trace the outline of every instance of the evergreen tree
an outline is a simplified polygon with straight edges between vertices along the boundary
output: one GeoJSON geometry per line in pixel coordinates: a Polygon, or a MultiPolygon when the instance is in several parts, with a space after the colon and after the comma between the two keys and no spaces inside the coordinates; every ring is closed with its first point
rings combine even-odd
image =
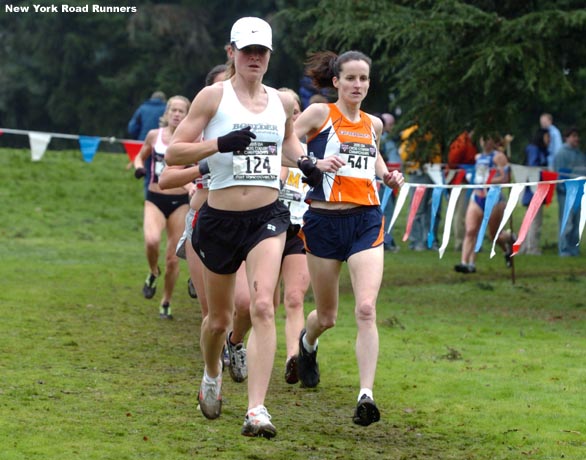
{"type": "MultiPolygon", "coordinates": [[[[527,126],[526,117],[531,110],[531,126],[536,127],[538,111],[579,97],[584,98],[584,85],[586,13],[581,7],[583,2],[569,0],[559,1],[423,0],[418,1],[384,0],[321,0],[311,9],[288,9],[286,16],[312,25],[304,41],[306,49],[328,48],[338,52],[358,48],[373,57],[373,77],[383,81],[389,93],[398,96],[388,105],[384,97],[373,103],[382,111],[401,107],[402,115],[399,126],[420,125],[419,136],[431,132],[433,141],[445,146],[466,126],[473,125],[477,134],[496,131],[513,133],[527,126]]],[[[583,109],[574,116],[586,127],[583,109]]],[[[430,153],[421,148],[422,160],[430,153]]]]}

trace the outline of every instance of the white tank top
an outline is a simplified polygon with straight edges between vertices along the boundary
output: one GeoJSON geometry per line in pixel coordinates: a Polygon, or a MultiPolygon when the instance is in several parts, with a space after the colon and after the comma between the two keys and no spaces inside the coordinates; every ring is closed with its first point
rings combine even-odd
{"type": "Polygon", "coordinates": [[[159,177],[166,165],[164,158],[168,146],[164,143],[162,137],[164,128],[159,128],[156,141],[153,147],[151,167],[151,183],[158,183],[159,177]]]}
{"type": "Polygon", "coordinates": [[[250,126],[252,131],[256,136],[244,152],[215,153],[208,158],[210,173],[209,190],[216,190],[238,185],[253,186],[263,186],[279,189],[279,176],[281,164],[282,145],[286,119],[286,115],[277,90],[263,85],[268,95],[268,102],[264,111],[257,114],[251,112],[240,104],[230,80],[225,80],[223,84],[223,95],[215,115],[210,121],[204,131],[203,135],[205,139],[213,139],[233,131],[250,126]]]}

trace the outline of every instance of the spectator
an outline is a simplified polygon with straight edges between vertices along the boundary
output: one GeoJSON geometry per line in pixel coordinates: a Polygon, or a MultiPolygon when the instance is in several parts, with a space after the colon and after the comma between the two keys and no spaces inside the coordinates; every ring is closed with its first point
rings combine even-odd
{"type": "MultiPolygon", "coordinates": [[[[428,244],[428,234],[431,228],[432,206],[433,188],[427,188],[424,193],[422,200],[417,210],[409,237],[409,248],[416,251],[423,251],[427,249],[436,249],[438,241],[437,235],[439,223],[439,214],[436,220],[433,230],[433,240],[430,248],[428,244]]],[[[433,181],[417,158],[418,143],[414,138],[419,126],[415,124],[402,131],[400,135],[401,141],[399,152],[405,166],[404,168],[407,174],[407,182],[417,184],[433,184],[433,181]]],[[[430,162],[435,163],[441,163],[441,155],[439,150],[439,146],[432,146],[430,162]]],[[[427,143],[431,142],[431,134],[428,133],[423,136],[423,140],[427,143]]],[[[414,195],[415,187],[410,190],[412,201],[414,195]]]]}
{"type": "MultiPolygon", "coordinates": [[[[565,142],[556,154],[554,158],[554,170],[560,174],[560,178],[568,177],[567,174],[586,174],[586,156],[579,148],[580,139],[578,129],[572,126],[564,133],[565,137],[565,142]]],[[[579,256],[579,226],[580,212],[574,207],[571,211],[563,234],[560,234],[558,246],[560,256],[579,256]]],[[[562,220],[566,203],[566,183],[557,183],[557,191],[559,210],[559,215],[560,233],[562,220]]],[[[575,202],[580,203],[579,198],[575,202]]]]}
{"type": "Polygon", "coordinates": [[[166,95],[161,91],[156,91],[152,94],[151,98],[145,101],[137,108],[128,124],[128,131],[132,139],[144,140],[150,130],[158,128],[160,124],[160,119],[164,114],[166,106],[166,95]]]}
{"type": "Polygon", "coordinates": [[[548,130],[550,135],[550,141],[548,146],[548,150],[549,154],[547,160],[548,166],[550,170],[553,170],[553,166],[554,158],[557,153],[562,146],[562,137],[560,131],[553,123],[553,116],[548,113],[543,113],[540,117],[540,124],[541,128],[548,130]]]}
{"type": "MultiPolygon", "coordinates": [[[[144,141],[150,130],[157,129],[161,124],[161,120],[166,109],[166,95],[161,91],[155,91],[150,98],[142,103],[134,113],[128,125],[128,131],[131,138],[144,141]]],[[[148,156],[144,162],[145,173],[144,180],[144,192],[146,199],[151,178],[151,156],[148,156]]]]}
{"type": "Polygon", "coordinates": [[[311,103],[320,102],[328,102],[327,97],[328,93],[327,89],[318,90],[314,85],[310,77],[305,75],[300,81],[299,95],[301,102],[301,109],[303,110],[308,107],[311,103]],[[322,97],[312,100],[312,97],[318,95],[322,97]],[[325,97],[325,100],[321,99],[325,97]]]}
{"type": "MultiPolygon", "coordinates": [[[[548,151],[548,147],[550,140],[549,130],[539,127],[530,143],[525,147],[525,159],[524,164],[528,166],[541,167],[547,167],[548,151]]],[[[540,239],[543,216],[543,209],[540,207],[530,227],[525,240],[519,251],[520,254],[533,255],[541,255],[540,239]]],[[[522,204],[527,207],[530,203],[533,196],[533,193],[530,187],[526,187],[522,199],[522,204]]]]}
{"type": "Polygon", "coordinates": [[[321,94],[313,94],[309,99],[309,105],[316,103],[327,103],[329,102],[327,97],[321,94]]]}
{"type": "MultiPolygon", "coordinates": [[[[475,164],[475,157],[478,152],[477,148],[472,139],[473,135],[472,131],[465,130],[459,134],[449,146],[448,159],[448,166],[452,169],[460,169],[470,167],[475,164]]],[[[455,248],[458,252],[462,249],[462,245],[465,233],[465,219],[466,211],[470,196],[469,188],[461,191],[461,193],[456,204],[452,226],[455,248]]],[[[467,185],[468,181],[464,178],[462,183],[467,185]]]]}
{"type": "MultiPolygon", "coordinates": [[[[383,122],[383,130],[380,139],[380,152],[389,170],[397,169],[401,169],[402,160],[399,154],[396,140],[393,136],[392,131],[395,124],[395,117],[389,113],[383,113],[379,116],[383,122]]],[[[383,213],[386,227],[390,223],[395,207],[395,196],[392,192],[389,197],[383,213]]],[[[384,241],[384,249],[393,252],[397,252],[399,248],[394,239],[391,233],[385,232],[384,241]]],[[[385,191],[385,187],[381,186],[379,192],[379,196],[382,204],[385,191]]]]}

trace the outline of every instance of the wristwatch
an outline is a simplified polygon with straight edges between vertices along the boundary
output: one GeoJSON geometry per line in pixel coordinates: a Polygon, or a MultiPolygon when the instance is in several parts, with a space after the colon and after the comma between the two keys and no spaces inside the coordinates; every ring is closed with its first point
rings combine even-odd
{"type": "Polygon", "coordinates": [[[303,155],[298,158],[297,163],[298,168],[302,169],[301,168],[301,165],[304,161],[309,160],[314,166],[317,164],[317,160],[316,158],[312,156],[312,157],[305,155],[303,155]]]}

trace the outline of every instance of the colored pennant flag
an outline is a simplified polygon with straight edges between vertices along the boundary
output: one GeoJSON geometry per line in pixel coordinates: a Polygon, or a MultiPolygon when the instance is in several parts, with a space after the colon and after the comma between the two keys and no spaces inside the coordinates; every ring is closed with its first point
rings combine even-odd
{"type": "Polygon", "coordinates": [[[84,161],[88,162],[92,162],[95,155],[97,151],[98,146],[100,142],[100,138],[98,137],[83,136],[79,136],[79,141],[80,147],[84,161]]]}
{"type": "Polygon", "coordinates": [[[40,161],[44,154],[49,143],[51,139],[51,135],[47,133],[39,132],[29,132],[28,135],[31,148],[31,155],[32,161],[40,161]]]}
{"type": "Polygon", "coordinates": [[[432,248],[434,243],[435,235],[434,229],[437,216],[441,202],[441,198],[443,193],[443,188],[439,187],[434,187],[432,194],[432,211],[430,229],[429,229],[427,241],[428,248],[432,248]]]}
{"type": "Polygon", "coordinates": [[[446,177],[446,182],[451,184],[454,185],[460,185],[463,181],[465,177],[466,173],[466,169],[459,169],[457,170],[452,170],[448,171],[448,173],[446,177]]]}
{"type": "Polygon", "coordinates": [[[128,156],[130,161],[133,162],[135,158],[138,154],[143,146],[143,142],[137,141],[121,141],[122,144],[128,156]]]}
{"type": "Polygon", "coordinates": [[[493,209],[495,205],[499,202],[500,198],[501,190],[500,186],[491,186],[485,198],[485,202],[483,218],[477,237],[475,248],[475,252],[479,252],[482,246],[489,220],[493,209]]]}
{"type": "Polygon", "coordinates": [[[439,249],[439,254],[440,260],[444,254],[449,242],[450,230],[451,228],[457,201],[463,189],[462,187],[456,187],[451,190],[446,213],[446,219],[444,225],[442,243],[439,249]]]}
{"type": "Polygon", "coordinates": [[[585,182],[583,189],[583,191],[581,203],[581,209],[579,227],[579,235],[578,244],[580,243],[585,225],[586,223],[586,184],[585,182]]]}
{"type": "Polygon", "coordinates": [[[406,230],[402,239],[402,241],[407,241],[410,234],[415,216],[422,200],[424,194],[427,188],[419,185],[415,190],[412,198],[410,210],[406,227],[406,230]]]}
{"type": "Polygon", "coordinates": [[[509,220],[519,200],[519,198],[526,185],[520,184],[513,185],[509,194],[509,198],[507,204],[503,213],[503,216],[493,240],[491,251],[490,258],[493,258],[496,253],[495,248],[497,240],[500,234],[503,230],[506,224],[509,220]]]}
{"type": "Polygon", "coordinates": [[[409,193],[410,186],[408,184],[404,184],[401,188],[395,204],[395,207],[391,221],[387,229],[387,233],[390,233],[406,201],[407,197],[409,193]]]}
{"type": "MultiPolygon", "coordinates": [[[[555,172],[545,170],[541,170],[541,181],[553,181],[558,180],[559,174],[555,172]]],[[[555,184],[549,184],[549,190],[546,196],[545,201],[545,205],[548,206],[550,205],[552,201],[555,188],[555,184]]]]}
{"type": "Polygon", "coordinates": [[[544,200],[549,190],[549,184],[543,183],[539,183],[529,205],[520,228],[518,238],[513,244],[513,250],[512,254],[513,256],[517,254],[526,237],[530,227],[544,200]]]}
{"type": "Polygon", "coordinates": [[[566,196],[565,205],[563,212],[562,222],[559,236],[561,239],[564,234],[568,219],[569,219],[570,211],[575,210],[575,205],[583,187],[585,182],[582,180],[575,181],[565,181],[566,192],[566,196]]]}
{"type": "Polygon", "coordinates": [[[384,189],[383,194],[382,201],[380,206],[383,211],[385,210],[391,195],[392,191],[392,189],[384,184],[381,185],[384,189]]]}

